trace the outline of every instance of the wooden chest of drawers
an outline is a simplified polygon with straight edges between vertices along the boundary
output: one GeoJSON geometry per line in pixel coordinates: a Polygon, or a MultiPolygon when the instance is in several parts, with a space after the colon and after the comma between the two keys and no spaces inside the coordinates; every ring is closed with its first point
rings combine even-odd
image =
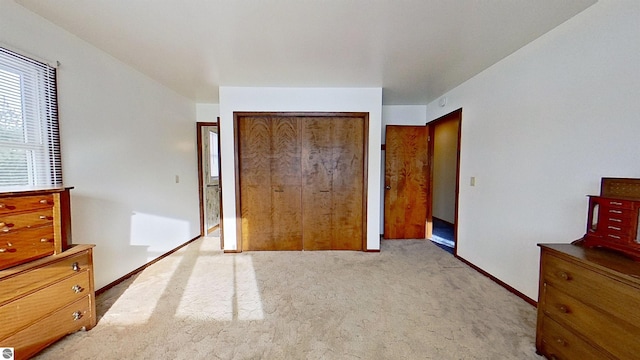
{"type": "Polygon", "coordinates": [[[640,264],[613,252],[603,249],[593,249],[571,244],[541,244],[540,281],[536,341],[537,351],[550,359],[637,359],[640,353],[640,264]]]}
{"type": "Polygon", "coordinates": [[[93,279],[92,245],[76,245],[64,252],[0,271],[0,343],[0,347],[11,347],[15,349],[16,359],[27,359],[53,342],[66,335],[81,329],[89,329],[96,325],[94,286],[93,279]]]}
{"type": "Polygon", "coordinates": [[[55,188],[57,189],[13,192],[0,194],[0,270],[50,255],[60,253],[65,250],[70,241],[69,189],[55,188]]]}

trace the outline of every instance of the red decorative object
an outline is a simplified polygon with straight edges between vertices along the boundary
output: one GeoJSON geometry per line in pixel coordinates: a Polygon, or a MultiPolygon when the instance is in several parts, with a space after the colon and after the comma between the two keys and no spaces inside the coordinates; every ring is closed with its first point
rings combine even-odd
{"type": "Polygon", "coordinates": [[[590,195],[587,225],[587,231],[584,237],[584,245],[588,247],[602,247],[612,249],[628,255],[637,261],[640,261],[640,237],[638,224],[640,217],[640,179],[616,178],[602,178],[600,196],[590,195]]]}

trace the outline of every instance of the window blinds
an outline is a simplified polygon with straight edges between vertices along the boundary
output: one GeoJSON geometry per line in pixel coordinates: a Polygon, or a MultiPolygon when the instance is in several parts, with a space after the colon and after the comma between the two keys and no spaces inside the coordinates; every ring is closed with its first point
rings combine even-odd
{"type": "Polygon", "coordinates": [[[0,188],[28,186],[35,187],[62,186],[60,146],[59,141],[56,78],[56,69],[44,63],[34,60],[0,47],[0,188]]]}

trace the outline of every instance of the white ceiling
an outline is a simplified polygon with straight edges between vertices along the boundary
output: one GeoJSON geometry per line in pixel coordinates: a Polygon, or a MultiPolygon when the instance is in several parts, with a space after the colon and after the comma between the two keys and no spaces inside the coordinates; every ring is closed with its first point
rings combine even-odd
{"type": "Polygon", "coordinates": [[[597,0],[54,0],[15,0],[20,4],[187,97],[199,102],[218,103],[218,86],[331,87],[383,87],[383,104],[426,104],[593,4],[597,0]]]}

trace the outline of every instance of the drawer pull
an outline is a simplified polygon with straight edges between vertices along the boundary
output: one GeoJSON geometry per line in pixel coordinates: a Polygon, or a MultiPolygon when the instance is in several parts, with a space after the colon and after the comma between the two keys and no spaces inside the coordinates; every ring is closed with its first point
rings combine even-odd
{"type": "Polygon", "coordinates": [[[53,220],[53,217],[48,216],[44,215],[40,215],[39,218],[39,219],[44,220],[53,220]]]}
{"type": "Polygon", "coordinates": [[[43,199],[38,202],[41,204],[49,204],[49,201],[47,199],[43,199]]]}
{"type": "Polygon", "coordinates": [[[15,208],[15,206],[12,206],[0,203],[0,209],[14,210],[15,208]]]}
{"type": "Polygon", "coordinates": [[[570,275],[567,273],[563,271],[564,272],[560,272],[559,276],[563,279],[568,281],[569,280],[571,279],[570,275]]]}
{"type": "Polygon", "coordinates": [[[610,200],[610,205],[622,206],[623,204],[621,202],[611,201],[610,200]]]}
{"type": "Polygon", "coordinates": [[[620,219],[614,218],[610,218],[607,220],[614,222],[622,222],[622,220],[620,219]]]}
{"type": "Polygon", "coordinates": [[[14,246],[13,245],[11,242],[7,242],[7,246],[10,247],[14,246]]]}
{"type": "Polygon", "coordinates": [[[618,210],[609,210],[609,213],[622,214],[622,211],[618,210]]]}
{"type": "Polygon", "coordinates": [[[620,231],[621,229],[622,228],[612,226],[608,226],[608,230],[609,229],[620,231]]]}
{"type": "Polygon", "coordinates": [[[8,252],[7,251],[7,249],[5,248],[0,248],[0,253],[8,252]]]}
{"type": "Polygon", "coordinates": [[[561,305],[557,308],[563,313],[569,313],[569,308],[565,305],[561,305]]]}
{"type": "Polygon", "coordinates": [[[77,311],[72,314],[74,321],[80,320],[83,316],[81,312],[79,311],[77,311]]]}
{"type": "Polygon", "coordinates": [[[617,240],[621,239],[621,237],[619,236],[614,235],[610,234],[609,234],[607,236],[615,239],[619,239],[617,240]]]}
{"type": "Polygon", "coordinates": [[[559,360],[559,359],[556,355],[552,354],[550,356],[550,360],[559,360]]]}
{"type": "Polygon", "coordinates": [[[74,285],[72,288],[72,289],[76,294],[82,292],[84,289],[79,285],[74,285]]]}
{"type": "Polygon", "coordinates": [[[559,337],[557,338],[556,339],[556,343],[560,345],[564,346],[566,345],[566,341],[563,339],[559,337]]]}
{"type": "Polygon", "coordinates": [[[44,243],[49,242],[49,239],[43,238],[39,240],[41,241],[39,242],[44,243]]]}
{"type": "Polygon", "coordinates": [[[78,263],[79,262],[74,262],[71,266],[72,270],[77,272],[80,271],[80,267],[78,263]]]}
{"type": "Polygon", "coordinates": [[[284,190],[279,189],[275,189],[274,192],[284,192],[284,190]]]}

